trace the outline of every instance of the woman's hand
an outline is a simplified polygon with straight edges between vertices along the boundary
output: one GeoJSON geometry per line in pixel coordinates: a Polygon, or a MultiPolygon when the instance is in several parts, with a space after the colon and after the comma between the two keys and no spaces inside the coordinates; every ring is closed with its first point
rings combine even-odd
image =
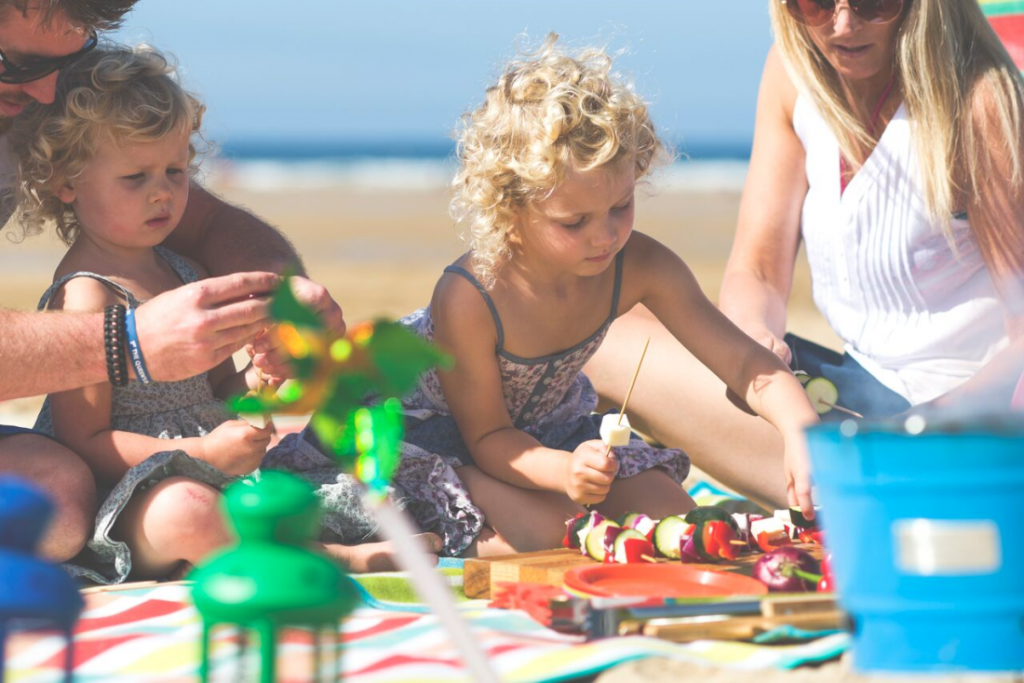
{"type": "Polygon", "coordinates": [[[576,448],[568,462],[568,471],[566,479],[565,491],[569,498],[579,504],[594,504],[602,502],[606,497],[614,480],[619,464],[613,455],[605,456],[607,448],[600,439],[585,441],[576,448]]]}
{"type": "Polygon", "coordinates": [[[258,468],[265,454],[271,439],[271,431],[270,427],[258,428],[243,420],[230,420],[223,423],[201,439],[202,452],[199,458],[219,469],[226,474],[239,476],[247,474],[258,468]]]}
{"type": "Polygon", "coordinates": [[[814,519],[814,507],[811,490],[810,464],[806,436],[802,431],[795,431],[783,435],[784,445],[784,467],[788,502],[789,506],[798,506],[805,517],[809,520],[814,519]]]}

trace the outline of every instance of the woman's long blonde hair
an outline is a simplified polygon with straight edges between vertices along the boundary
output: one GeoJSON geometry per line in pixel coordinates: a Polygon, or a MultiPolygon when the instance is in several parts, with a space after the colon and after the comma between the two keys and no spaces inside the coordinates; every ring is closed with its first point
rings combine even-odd
{"type": "MultiPolygon", "coordinates": [[[[966,208],[967,198],[983,192],[991,155],[984,149],[995,140],[1012,141],[1021,139],[1024,90],[1021,74],[987,21],[976,0],[907,0],[896,40],[896,74],[902,89],[908,119],[912,121],[926,208],[948,234],[952,214],[966,208]],[[979,92],[995,104],[998,129],[993,135],[978,136],[974,114],[979,92]]],[[[872,148],[874,140],[865,126],[851,110],[838,75],[812,41],[808,29],[789,16],[780,0],[769,0],[773,31],[782,57],[802,94],[810,98],[835,134],[845,157],[863,162],[863,150],[872,148]]],[[[1019,144],[1007,150],[1015,196],[1020,196],[1024,181],[1019,144]]]]}
{"type": "Polygon", "coordinates": [[[463,117],[456,139],[460,167],[453,181],[452,214],[465,226],[472,251],[471,262],[478,278],[487,288],[493,285],[498,270],[511,254],[509,237],[521,208],[548,195],[570,170],[585,171],[628,159],[633,162],[637,179],[643,178],[659,158],[670,158],[649,117],[647,105],[624,80],[612,72],[612,59],[601,49],[586,49],[570,55],[556,45],[558,35],[550,34],[540,49],[510,62],[494,86],[487,89],[484,103],[463,117]]]}

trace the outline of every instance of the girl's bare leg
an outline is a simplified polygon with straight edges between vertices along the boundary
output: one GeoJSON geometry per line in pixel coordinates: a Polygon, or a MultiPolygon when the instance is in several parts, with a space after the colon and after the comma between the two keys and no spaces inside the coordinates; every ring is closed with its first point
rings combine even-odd
{"type": "Polygon", "coordinates": [[[734,490],[771,509],[787,505],[783,471],[781,436],[769,423],[728,398],[725,385],[685,349],[646,308],[639,306],[614,322],[600,349],[584,370],[599,392],[604,407],[619,407],[631,382],[635,360],[649,334],[652,340],[627,409],[631,425],[667,446],[684,449],[695,465],[734,490]]]}
{"type": "MultiPolygon", "coordinates": [[[[360,573],[394,571],[401,569],[396,560],[394,548],[391,542],[370,542],[353,545],[346,545],[333,543],[323,544],[323,549],[327,554],[343,563],[351,573],[360,573]]],[[[414,542],[420,543],[423,547],[425,552],[433,556],[433,564],[437,563],[437,553],[442,549],[442,541],[435,533],[422,533],[413,537],[414,542]]]]}
{"type": "Polygon", "coordinates": [[[132,499],[121,514],[111,536],[127,543],[132,551],[132,579],[158,579],[166,577],[179,568],[182,560],[196,566],[211,552],[229,545],[234,539],[225,522],[219,505],[221,494],[217,489],[197,481],[183,477],[170,477],[132,499]]]}
{"type": "Polygon", "coordinates": [[[696,506],[693,500],[664,470],[653,468],[629,478],[617,479],[603,502],[594,506],[603,516],[617,518],[629,512],[643,513],[654,519],[660,519],[672,515],[684,514],[696,506]]]}
{"type": "Polygon", "coordinates": [[[456,470],[474,502],[484,513],[487,533],[482,533],[463,555],[470,556],[483,556],[559,548],[565,532],[565,521],[585,509],[570,500],[566,495],[556,492],[530,490],[511,485],[493,478],[474,466],[463,466],[456,470]]]}

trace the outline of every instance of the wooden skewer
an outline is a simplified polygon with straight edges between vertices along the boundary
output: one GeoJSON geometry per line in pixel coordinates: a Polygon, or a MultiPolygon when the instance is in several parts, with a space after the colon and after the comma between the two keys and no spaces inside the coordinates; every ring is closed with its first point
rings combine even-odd
{"type": "MultiPolygon", "coordinates": [[[[254,393],[258,396],[261,395],[264,385],[266,381],[262,370],[254,365],[257,375],[257,387],[254,393]]],[[[263,414],[264,422],[264,428],[271,426],[271,433],[276,433],[276,427],[273,422],[272,413],[267,412],[263,414]]],[[[250,358],[253,359],[254,355],[250,346],[250,358]]]]}
{"type": "Polygon", "coordinates": [[[645,560],[651,563],[660,563],[671,562],[670,558],[660,558],[652,557],[645,554],[640,555],[641,559],[645,560]]]}
{"type": "MultiPolygon", "coordinates": [[[[622,419],[626,412],[631,395],[635,385],[652,337],[648,336],[644,346],[630,385],[625,396],[616,424],[621,425],[622,419]]],[[[612,448],[610,445],[606,448],[605,457],[610,455],[612,448]]]]}
{"type": "Polygon", "coordinates": [[[132,590],[140,588],[173,586],[180,585],[187,585],[193,583],[191,580],[164,581],[146,580],[147,581],[128,582],[117,584],[93,586],[80,589],[80,593],[85,594],[103,593],[132,590]]]}
{"type": "Polygon", "coordinates": [[[819,398],[818,401],[822,404],[831,408],[852,416],[860,419],[864,419],[863,415],[857,412],[836,404],[827,401],[819,398]]]}
{"type": "Polygon", "coordinates": [[[741,540],[737,539],[733,539],[728,542],[732,545],[741,546],[747,546],[748,542],[741,540]]]}

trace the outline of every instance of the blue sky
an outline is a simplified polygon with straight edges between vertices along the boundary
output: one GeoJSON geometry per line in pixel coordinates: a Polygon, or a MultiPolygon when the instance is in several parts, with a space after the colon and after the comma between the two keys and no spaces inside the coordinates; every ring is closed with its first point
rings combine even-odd
{"type": "Polygon", "coordinates": [[[250,0],[140,0],[117,37],[129,42],[148,42],[177,55],[189,86],[201,93],[209,107],[209,130],[217,141],[405,139],[444,140],[460,114],[477,103],[524,32],[535,44],[553,29],[574,47],[597,42],[624,52],[616,66],[633,77],[639,90],[652,104],[655,120],[669,136],[696,144],[702,141],[747,141],[751,137],[758,79],[771,40],[765,0],[705,1],[518,0],[499,2],[488,0],[300,0],[290,3],[250,0]]]}

